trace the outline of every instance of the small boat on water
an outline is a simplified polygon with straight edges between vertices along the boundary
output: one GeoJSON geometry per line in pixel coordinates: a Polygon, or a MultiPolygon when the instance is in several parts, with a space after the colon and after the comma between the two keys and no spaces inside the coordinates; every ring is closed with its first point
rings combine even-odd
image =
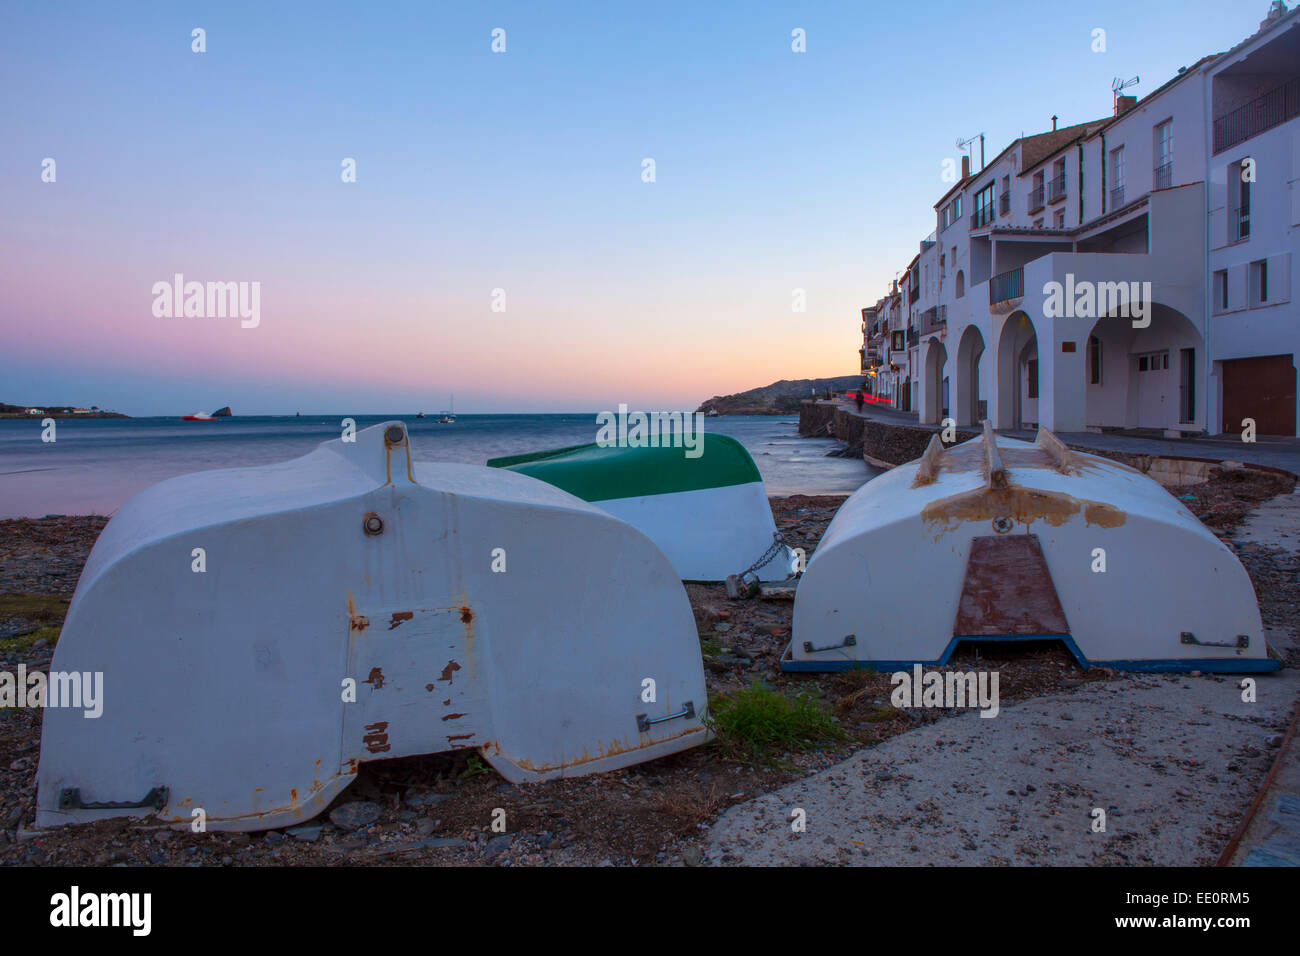
{"type": "Polygon", "coordinates": [[[203,412],[196,412],[195,414],[183,416],[183,421],[216,421],[217,419],[213,416],[203,412]]]}
{"type": "Polygon", "coordinates": [[[1042,428],[1034,443],[996,436],[987,425],[982,436],[945,450],[935,435],[924,456],[869,481],[843,503],[811,558],[796,591],[791,641],[781,665],[788,671],[826,671],[868,666],[896,671],[917,664],[943,665],[959,642],[1045,640],[1061,641],[1081,665],[1141,671],[1264,672],[1281,666],[1267,648],[1252,582],[1234,553],[1158,483],[1124,464],[1068,448],[1042,428]]]}
{"type": "Polygon", "coordinates": [[[760,473],[742,444],[729,436],[703,432],[700,456],[687,458],[682,447],[631,447],[590,444],[488,460],[488,466],[519,472],[555,485],[638,528],[661,548],[681,578],[688,581],[720,581],[749,570],[753,564],[768,558],[752,575],[762,581],[786,580],[791,576],[792,554],[777,538],[777,531],[760,473]]]}
{"type": "Polygon", "coordinates": [[[452,409],[442,411],[436,422],[442,424],[455,423],[454,402],[454,395],[452,395],[450,404],[452,409]]]}
{"type": "Polygon", "coordinates": [[[385,422],[286,463],[185,474],[146,489],[113,514],[84,567],[50,666],[53,673],[103,674],[108,702],[95,715],[78,706],[48,707],[43,716],[36,813],[39,828],[149,813],[165,824],[189,824],[201,808],[210,830],[264,830],[313,818],[354,781],[362,762],[470,748],[513,783],[613,770],[704,743],[706,694],[698,635],[686,593],[664,555],[637,530],[550,484],[505,470],[458,464],[414,463],[407,431],[400,422],[385,422]]]}

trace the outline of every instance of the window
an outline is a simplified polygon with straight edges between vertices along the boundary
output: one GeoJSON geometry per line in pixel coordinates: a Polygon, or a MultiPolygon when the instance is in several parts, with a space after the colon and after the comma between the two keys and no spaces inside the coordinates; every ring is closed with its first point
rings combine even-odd
{"type": "Polygon", "coordinates": [[[975,196],[975,209],[973,223],[975,227],[980,227],[994,220],[994,185],[991,181],[987,186],[980,190],[975,196]]]}
{"type": "Polygon", "coordinates": [[[1172,150],[1173,146],[1172,131],[1172,120],[1167,120],[1155,127],[1153,188],[1158,189],[1168,188],[1172,182],[1172,150]]]}
{"type": "Polygon", "coordinates": [[[1229,204],[1231,211],[1229,219],[1229,241],[1235,241],[1250,238],[1250,219],[1252,164],[1248,158],[1229,165],[1228,170],[1229,204]]]}
{"type": "Polygon", "coordinates": [[[941,215],[941,231],[945,230],[962,218],[962,198],[960,194],[953,201],[943,208],[941,215]]]}
{"type": "Polygon", "coordinates": [[[1214,301],[1220,311],[1227,311],[1229,307],[1228,284],[1228,274],[1227,270],[1220,270],[1214,273],[1214,301]]]}
{"type": "Polygon", "coordinates": [[[1110,152],[1110,202],[1112,210],[1124,204],[1125,191],[1125,160],[1124,147],[1120,146],[1110,152]]]}
{"type": "Polygon", "coordinates": [[[1002,179],[999,204],[999,211],[1000,215],[1009,215],[1010,211],[1010,197],[1011,199],[1010,179],[1009,175],[1004,175],[1002,179]]]}
{"type": "Polygon", "coordinates": [[[960,298],[964,296],[965,289],[964,276],[963,272],[959,270],[956,275],[955,282],[955,297],[960,298]]]}
{"type": "Polygon", "coordinates": [[[1058,209],[1055,214],[1055,227],[1059,229],[1065,228],[1065,213],[1064,209],[1058,209]]]}
{"type": "Polygon", "coordinates": [[[1182,348],[1181,353],[1181,383],[1180,422],[1193,422],[1195,418],[1195,350],[1191,348],[1182,348]]]}
{"type": "Polygon", "coordinates": [[[1102,345],[1100,339],[1095,336],[1090,336],[1088,343],[1089,383],[1095,385],[1102,385],[1102,345]]]}
{"type": "Polygon", "coordinates": [[[1250,263],[1251,305],[1263,305],[1268,303],[1268,285],[1267,260],[1260,260],[1250,263]]]}
{"type": "Polygon", "coordinates": [[[1041,170],[1033,174],[1031,191],[1028,200],[1028,211],[1032,213],[1042,208],[1045,203],[1045,195],[1044,174],[1041,170]]]}
{"type": "Polygon", "coordinates": [[[1027,361],[1027,398],[1034,399],[1038,398],[1038,359],[1031,359],[1027,361]]]}
{"type": "Polygon", "coordinates": [[[1054,161],[1051,180],[1048,184],[1048,202],[1054,202],[1064,199],[1066,195],[1066,165],[1064,157],[1054,161]]]}

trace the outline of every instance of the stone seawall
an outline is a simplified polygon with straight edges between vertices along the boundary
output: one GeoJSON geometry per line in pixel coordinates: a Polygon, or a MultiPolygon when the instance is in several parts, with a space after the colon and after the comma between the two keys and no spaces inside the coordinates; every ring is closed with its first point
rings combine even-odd
{"type": "MultiPolygon", "coordinates": [[[[920,426],[891,424],[863,418],[843,408],[832,405],[805,401],[801,406],[799,432],[806,437],[831,437],[849,444],[852,451],[861,454],[865,462],[879,468],[887,468],[915,460],[922,455],[932,435],[939,434],[939,428],[920,426]]],[[[955,444],[977,436],[979,432],[968,429],[958,429],[955,444]]]]}

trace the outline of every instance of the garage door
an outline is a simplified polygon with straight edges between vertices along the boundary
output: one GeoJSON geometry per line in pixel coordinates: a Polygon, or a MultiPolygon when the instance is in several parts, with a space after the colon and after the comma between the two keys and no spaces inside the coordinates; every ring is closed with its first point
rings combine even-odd
{"type": "Polygon", "coordinates": [[[1296,374],[1291,354],[1226,361],[1222,363],[1223,415],[1223,429],[1225,433],[1240,432],[1242,419],[1255,419],[1257,434],[1294,436],[1296,432],[1296,374]]]}

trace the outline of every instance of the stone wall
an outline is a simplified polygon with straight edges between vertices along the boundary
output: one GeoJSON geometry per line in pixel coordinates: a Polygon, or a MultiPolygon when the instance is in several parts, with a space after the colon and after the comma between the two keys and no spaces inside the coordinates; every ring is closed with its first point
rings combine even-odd
{"type": "MultiPolygon", "coordinates": [[[[807,437],[831,437],[847,443],[871,465],[886,468],[914,460],[922,455],[932,435],[939,433],[939,428],[919,426],[891,424],[864,418],[837,406],[806,401],[801,405],[799,433],[807,437]]],[[[980,433],[968,429],[956,431],[956,444],[974,437],[980,433]]]]}

